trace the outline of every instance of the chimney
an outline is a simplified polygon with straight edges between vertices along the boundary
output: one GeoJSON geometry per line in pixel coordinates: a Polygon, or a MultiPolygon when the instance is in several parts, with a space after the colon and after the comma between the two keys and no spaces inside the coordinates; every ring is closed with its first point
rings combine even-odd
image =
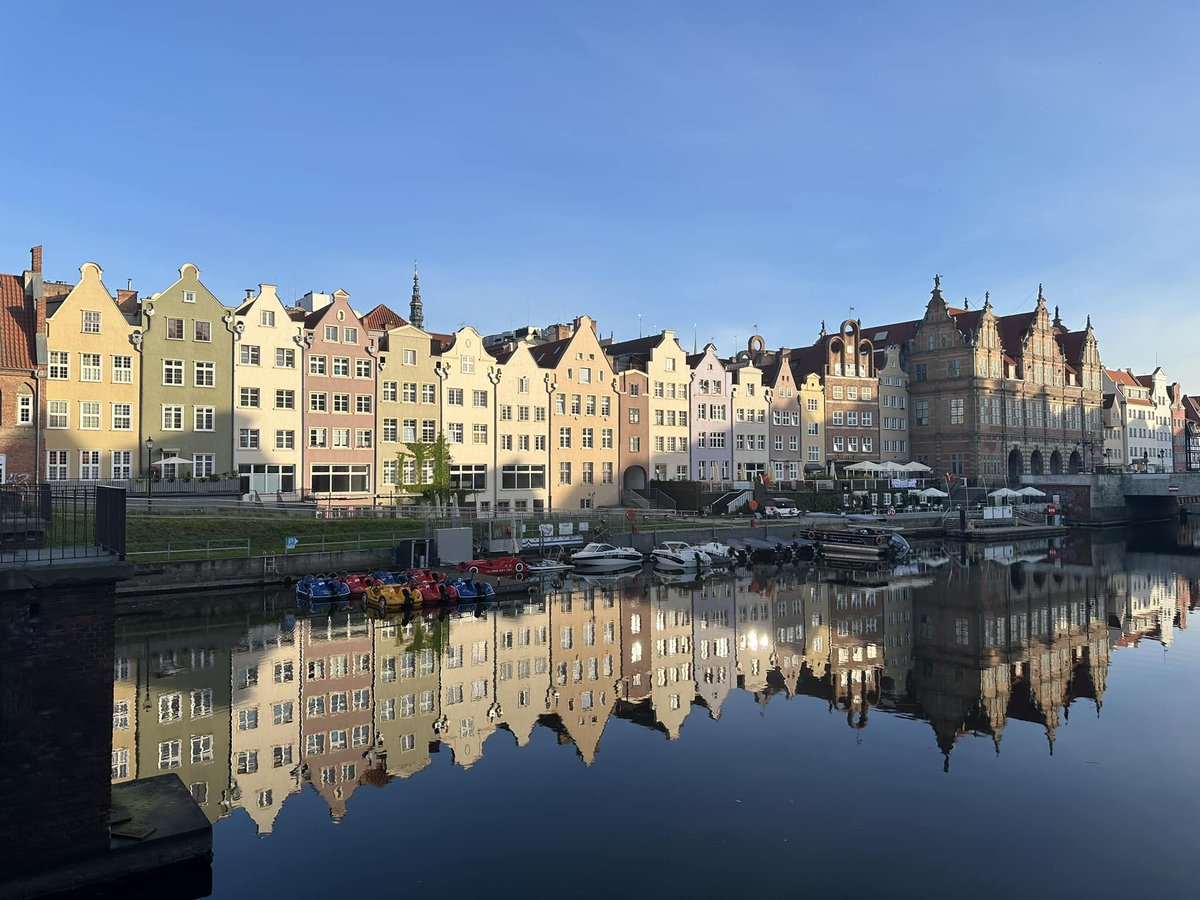
{"type": "Polygon", "coordinates": [[[43,270],[42,267],[42,244],[31,248],[31,271],[36,274],[41,274],[43,270]]]}
{"type": "Polygon", "coordinates": [[[136,304],[138,296],[138,291],[131,289],[117,289],[117,302],[118,306],[123,308],[128,304],[136,304]]]}
{"type": "Polygon", "coordinates": [[[245,293],[245,299],[248,300],[252,299],[254,295],[254,289],[244,289],[245,293]]]}

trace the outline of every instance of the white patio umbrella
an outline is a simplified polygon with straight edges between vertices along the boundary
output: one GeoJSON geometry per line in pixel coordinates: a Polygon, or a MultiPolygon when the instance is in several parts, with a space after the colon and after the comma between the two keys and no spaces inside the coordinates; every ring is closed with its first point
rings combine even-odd
{"type": "Polygon", "coordinates": [[[905,471],[903,466],[893,461],[888,461],[877,465],[877,470],[883,472],[897,473],[905,471]]]}
{"type": "Polygon", "coordinates": [[[880,470],[880,465],[870,461],[862,461],[845,467],[844,472],[875,472],[880,470]]]}
{"type": "Polygon", "coordinates": [[[909,462],[900,465],[906,471],[913,471],[928,472],[932,469],[927,465],[917,462],[909,462]]]}
{"type": "Polygon", "coordinates": [[[999,498],[1009,498],[1021,496],[1018,492],[1003,486],[1002,488],[989,492],[987,496],[999,498]]]}
{"type": "Polygon", "coordinates": [[[164,465],[193,465],[192,461],[176,455],[175,456],[165,457],[157,461],[152,462],[152,467],[164,465]]]}
{"type": "Polygon", "coordinates": [[[945,492],[933,487],[929,487],[917,492],[917,496],[928,499],[937,498],[945,498],[950,496],[945,492]]]}
{"type": "Polygon", "coordinates": [[[1021,496],[1032,497],[1046,497],[1045,493],[1034,487],[1030,486],[1026,486],[1015,492],[1015,493],[1021,496]]]}

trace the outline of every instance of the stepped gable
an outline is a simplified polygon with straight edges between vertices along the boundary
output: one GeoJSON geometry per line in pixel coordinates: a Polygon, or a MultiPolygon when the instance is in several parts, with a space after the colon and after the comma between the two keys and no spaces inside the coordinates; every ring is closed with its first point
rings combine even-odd
{"type": "Polygon", "coordinates": [[[36,312],[32,304],[26,300],[23,277],[0,273],[0,368],[33,371],[37,366],[34,336],[36,329],[36,312]]]}

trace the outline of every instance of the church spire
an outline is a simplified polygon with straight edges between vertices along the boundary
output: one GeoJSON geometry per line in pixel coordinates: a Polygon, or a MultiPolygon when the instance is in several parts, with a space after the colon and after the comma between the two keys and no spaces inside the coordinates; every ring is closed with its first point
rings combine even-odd
{"type": "Polygon", "coordinates": [[[410,304],[410,310],[409,319],[411,324],[418,328],[423,328],[423,306],[420,294],[419,280],[416,261],[414,261],[414,270],[412,296],[410,304]]]}

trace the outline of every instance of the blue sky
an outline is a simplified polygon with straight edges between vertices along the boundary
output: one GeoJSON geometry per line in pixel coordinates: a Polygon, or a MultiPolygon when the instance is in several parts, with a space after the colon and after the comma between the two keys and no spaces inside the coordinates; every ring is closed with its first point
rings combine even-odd
{"type": "Polygon", "coordinates": [[[1149,372],[1157,361],[1190,392],[1200,392],[1197,231],[1200,56],[1194,50],[1200,5],[1116,4],[752,3],[300,3],[109,4],[41,2],[6,6],[0,16],[7,37],[0,86],[10,132],[0,148],[0,271],[21,271],[32,243],[45,243],[47,277],[70,280],[86,259],[101,263],[108,286],[162,290],[185,260],[200,265],[204,282],[231,306],[258,282],[277,283],[285,297],[345,287],[360,311],[384,302],[405,313],[413,259],[420,261],[428,327],[449,331],[465,322],[490,331],[590,314],[621,339],[664,327],[733,353],[757,327],[770,347],[811,344],[823,318],[832,325],[853,311],[868,324],[918,317],[938,271],[948,299],[981,302],[986,289],[1001,314],[1032,308],[1039,282],[1073,328],[1091,312],[1106,364],[1149,372]]]}

